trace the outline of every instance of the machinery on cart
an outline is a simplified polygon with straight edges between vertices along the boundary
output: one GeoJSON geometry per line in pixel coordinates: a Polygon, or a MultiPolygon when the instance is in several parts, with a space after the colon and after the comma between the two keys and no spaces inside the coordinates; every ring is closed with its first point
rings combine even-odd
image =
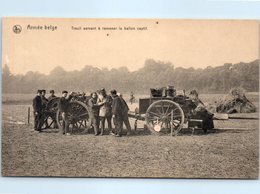
{"type": "Polygon", "coordinates": [[[188,122],[189,126],[197,125],[198,126],[202,125],[202,119],[192,119],[191,117],[193,109],[196,108],[195,104],[186,96],[184,90],[182,95],[176,95],[176,91],[173,86],[169,86],[157,89],[151,88],[150,91],[150,97],[144,98],[139,99],[139,107],[136,111],[129,114],[129,117],[136,118],[136,123],[138,119],[139,120],[144,120],[149,130],[157,132],[171,132],[171,135],[177,135],[182,128],[184,123],[188,122]]]}

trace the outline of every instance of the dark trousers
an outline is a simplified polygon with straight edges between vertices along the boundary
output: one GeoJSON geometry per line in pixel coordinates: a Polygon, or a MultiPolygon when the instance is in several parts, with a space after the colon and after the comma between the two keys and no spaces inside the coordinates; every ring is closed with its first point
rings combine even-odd
{"type": "Polygon", "coordinates": [[[99,133],[99,129],[100,119],[98,115],[99,114],[90,114],[91,123],[94,129],[94,133],[97,134],[99,133]]]}
{"type": "Polygon", "coordinates": [[[62,112],[62,133],[65,134],[68,132],[69,128],[69,123],[70,125],[68,117],[66,112],[62,112]]]}
{"type": "Polygon", "coordinates": [[[41,112],[36,112],[38,113],[34,112],[34,129],[40,131],[42,126],[42,122],[43,116],[41,112]]]}
{"type": "Polygon", "coordinates": [[[128,116],[127,112],[126,114],[123,114],[122,119],[123,120],[122,125],[122,129],[123,127],[123,123],[124,123],[126,127],[128,132],[131,132],[131,128],[128,116]]]}
{"type": "Polygon", "coordinates": [[[105,122],[107,119],[108,127],[109,131],[112,131],[112,123],[111,125],[112,116],[109,116],[105,117],[100,117],[101,127],[101,133],[103,134],[105,126],[105,122]]]}
{"type": "Polygon", "coordinates": [[[115,127],[115,133],[119,135],[122,135],[123,121],[123,120],[122,116],[116,115],[115,116],[113,119],[113,120],[115,127]]]}

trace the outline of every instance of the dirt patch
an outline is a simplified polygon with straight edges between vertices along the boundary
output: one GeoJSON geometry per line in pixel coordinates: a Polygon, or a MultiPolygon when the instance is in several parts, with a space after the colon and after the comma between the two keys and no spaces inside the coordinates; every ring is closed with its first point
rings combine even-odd
{"type": "MultiPolygon", "coordinates": [[[[8,115],[22,122],[26,117],[23,110],[27,110],[27,106],[3,105],[3,111],[2,144],[2,176],[34,176],[99,177],[155,177],[196,178],[258,178],[258,121],[251,120],[215,121],[215,127],[221,129],[211,130],[208,135],[203,135],[202,131],[198,130],[192,137],[188,129],[175,138],[168,135],[157,135],[151,134],[143,128],[143,122],[139,122],[137,131],[135,135],[127,137],[118,138],[108,135],[96,137],[92,134],[64,136],[60,135],[57,130],[51,130],[41,133],[33,132],[32,125],[8,123],[8,115]]],[[[131,123],[133,127],[133,119],[131,123]]]]}

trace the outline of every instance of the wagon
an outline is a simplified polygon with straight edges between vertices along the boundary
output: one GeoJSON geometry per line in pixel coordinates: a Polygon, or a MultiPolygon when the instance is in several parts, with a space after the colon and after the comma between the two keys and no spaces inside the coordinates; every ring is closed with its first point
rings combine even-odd
{"type": "Polygon", "coordinates": [[[201,126],[203,121],[200,119],[191,119],[192,111],[196,106],[185,94],[185,90],[182,95],[176,95],[176,91],[173,86],[163,87],[164,88],[156,89],[152,88],[150,93],[150,97],[144,98],[139,99],[139,106],[134,113],[132,112],[129,113],[129,117],[135,118],[137,123],[137,120],[141,120],[145,121],[147,127],[150,131],[155,132],[171,132],[171,135],[177,135],[183,127],[185,123],[191,126],[197,123],[196,125],[201,126]]]}

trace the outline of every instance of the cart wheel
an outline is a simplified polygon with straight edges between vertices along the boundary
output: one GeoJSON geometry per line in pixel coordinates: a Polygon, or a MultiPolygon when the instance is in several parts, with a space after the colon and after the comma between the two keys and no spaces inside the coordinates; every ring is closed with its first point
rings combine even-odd
{"type": "Polygon", "coordinates": [[[58,97],[54,97],[56,98],[53,98],[49,101],[48,102],[46,108],[46,112],[44,114],[45,119],[44,117],[43,129],[44,128],[58,128],[58,126],[56,120],[56,114],[58,110],[58,106],[60,98],[58,97]]]}
{"type": "Polygon", "coordinates": [[[151,104],[148,108],[146,112],[146,116],[145,117],[147,126],[151,131],[162,132],[168,132],[172,129],[174,135],[177,135],[178,133],[182,128],[184,121],[184,113],[182,109],[178,103],[168,100],[160,100],[151,104]]]}
{"type": "Polygon", "coordinates": [[[52,116],[53,115],[48,114],[47,116],[45,113],[44,118],[45,116],[42,127],[44,129],[53,129],[58,128],[58,127],[55,121],[57,120],[55,120],[56,118],[56,114],[52,116]]]}
{"type": "MultiPolygon", "coordinates": [[[[69,132],[75,133],[76,132],[81,132],[90,128],[89,110],[87,106],[87,105],[82,102],[78,101],[74,101],[70,102],[68,113],[69,127],[69,132]]],[[[56,118],[58,125],[59,128],[62,129],[62,119],[61,112],[58,110],[56,117],[56,118]]]]}

